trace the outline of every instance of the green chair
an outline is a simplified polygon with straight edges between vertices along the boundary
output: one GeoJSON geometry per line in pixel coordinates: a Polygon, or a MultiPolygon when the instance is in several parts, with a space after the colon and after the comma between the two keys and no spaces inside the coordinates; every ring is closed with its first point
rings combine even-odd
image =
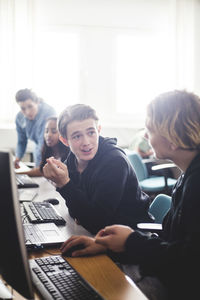
{"type": "MultiPolygon", "coordinates": [[[[134,169],[141,188],[142,190],[148,194],[153,194],[164,193],[171,194],[172,187],[173,187],[176,182],[176,179],[172,178],[168,178],[167,176],[149,176],[147,168],[145,164],[140,156],[137,152],[127,152],[127,156],[132,165],[134,169]]],[[[165,164],[163,165],[158,165],[159,169],[163,169],[163,174],[164,172],[165,174],[164,169],[176,166],[173,164],[165,164]]]]}
{"type": "Polygon", "coordinates": [[[155,223],[159,223],[161,224],[165,215],[166,215],[171,206],[171,197],[167,195],[163,194],[160,194],[156,196],[150,205],[149,210],[149,211],[153,216],[155,219],[155,223]]]}
{"type": "Polygon", "coordinates": [[[160,230],[162,230],[162,222],[165,216],[169,210],[171,206],[171,197],[167,195],[163,194],[160,194],[156,196],[152,202],[149,208],[149,212],[152,214],[155,219],[155,223],[138,223],[137,225],[138,229],[146,232],[150,232],[159,233],[160,230]]]}

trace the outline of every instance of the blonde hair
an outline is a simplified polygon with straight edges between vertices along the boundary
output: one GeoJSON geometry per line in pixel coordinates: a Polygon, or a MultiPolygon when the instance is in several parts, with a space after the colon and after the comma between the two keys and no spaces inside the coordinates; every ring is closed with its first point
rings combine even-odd
{"type": "Polygon", "coordinates": [[[146,125],[152,130],[157,132],[175,145],[183,149],[188,150],[200,150],[200,98],[196,95],[192,93],[188,92],[184,90],[182,91],[177,90],[165,93],[164,93],[155,98],[153,101],[151,101],[147,108],[147,118],[146,125]]]}

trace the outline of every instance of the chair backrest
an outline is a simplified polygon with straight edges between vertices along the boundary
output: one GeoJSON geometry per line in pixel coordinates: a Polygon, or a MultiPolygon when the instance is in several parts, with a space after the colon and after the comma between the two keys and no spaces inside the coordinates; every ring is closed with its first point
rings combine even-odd
{"type": "Polygon", "coordinates": [[[149,212],[153,215],[155,219],[155,223],[162,223],[164,217],[167,213],[171,206],[171,197],[167,195],[163,194],[160,194],[156,196],[150,205],[149,210],[149,212]]]}
{"type": "Polygon", "coordinates": [[[144,180],[144,179],[148,178],[148,172],[146,166],[142,161],[141,157],[140,156],[137,152],[131,152],[133,153],[128,153],[127,156],[133,167],[135,171],[138,181],[144,180]]]}

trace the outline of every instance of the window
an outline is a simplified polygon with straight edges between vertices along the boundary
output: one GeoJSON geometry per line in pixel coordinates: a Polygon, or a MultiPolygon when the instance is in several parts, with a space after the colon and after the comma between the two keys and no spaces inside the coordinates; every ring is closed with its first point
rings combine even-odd
{"type": "Polygon", "coordinates": [[[59,114],[66,106],[76,103],[79,98],[79,75],[80,71],[79,60],[79,37],[77,33],[59,32],[54,32],[45,32],[37,34],[37,39],[35,45],[36,49],[35,50],[33,66],[33,77],[34,89],[38,95],[43,97],[48,103],[55,107],[59,114]]]}
{"type": "Polygon", "coordinates": [[[19,108],[14,99],[16,91],[25,87],[33,89],[40,96],[55,107],[58,113],[68,105],[78,102],[89,104],[97,110],[103,125],[121,127],[142,127],[146,104],[156,95],[162,92],[176,88],[189,88],[193,91],[199,90],[198,51],[199,46],[198,13],[199,4],[197,0],[184,0],[178,1],[172,0],[116,1],[104,1],[94,0],[89,2],[84,0],[70,1],[60,0],[59,4],[55,1],[39,0],[35,1],[23,0],[0,0],[0,76],[1,80],[0,97],[6,104],[1,107],[0,118],[1,123],[14,123],[14,119],[19,108]]]}
{"type": "Polygon", "coordinates": [[[166,37],[162,38],[162,36],[150,33],[134,33],[130,35],[119,35],[116,39],[116,109],[118,113],[131,114],[141,114],[145,113],[146,104],[155,96],[161,92],[169,90],[174,88],[176,78],[173,49],[173,44],[166,37]]]}

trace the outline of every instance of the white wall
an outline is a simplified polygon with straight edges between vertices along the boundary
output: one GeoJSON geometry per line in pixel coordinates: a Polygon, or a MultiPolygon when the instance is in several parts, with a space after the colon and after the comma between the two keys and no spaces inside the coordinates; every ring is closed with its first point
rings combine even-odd
{"type": "MultiPolygon", "coordinates": [[[[136,130],[144,126],[143,119],[133,111],[128,115],[116,113],[116,104],[113,49],[116,33],[131,33],[138,30],[149,31],[157,30],[166,35],[171,33],[174,44],[178,47],[176,53],[179,70],[176,75],[183,86],[188,86],[200,95],[200,4],[199,0],[79,0],[0,0],[0,38],[3,30],[8,28],[8,39],[7,44],[1,40],[0,55],[0,76],[1,80],[0,95],[1,103],[6,104],[1,106],[0,117],[0,147],[5,147],[16,144],[16,135],[14,127],[15,114],[18,108],[14,101],[14,94],[18,88],[30,87],[35,75],[33,62],[34,58],[34,50],[37,45],[37,32],[62,31],[69,29],[80,33],[81,58],[80,73],[80,96],[81,102],[90,104],[96,109],[102,121],[102,135],[117,137],[121,146],[129,144],[136,130]],[[12,122],[12,129],[5,130],[2,125],[2,120],[12,122]],[[4,23],[5,19],[9,21],[6,28],[4,23]],[[11,103],[8,109],[8,103],[11,103]]],[[[48,101],[48,97],[44,94],[40,95],[48,101]]],[[[139,99],[133,99],[136,107],[139,99]]],[[[52,103],[56,103],[59,99],[53,98],[52,103]]],[[[49,67],[49,73],[54,72],[49,67]]],[[[65,102],[68,106],[68,98],[65,102]]]]}
{"type": "MultiPolygon", "coordinates": [[[[128,115],[116,110],[116,39],[119,34],[147,33],[156,31],[167,37],[172,34],[172,43],[174,43],[175,35],[176,0],[81,0],[0,0],[0,24],[3,32],[1,41],[1,30],[0,34],[0,42],[2,42],[0,49],[0,62],[3,66],[0,70],[0,76],[5,83],[0,89],[0,97],[8,104],[14,102],[14,94],[19,88],[32,87],[42,97],[52,104],[59,101],[63,96],[59,94],[56,100],[56,94],[51,92],[53,83],[43,76],[39,84],[45,86],[45,90],[39,91],[37,79],[41,70],[37,69],[34,63],[36,58],[35,52],[41,49],[37,35],[42,32],[75,32],[79,34],[80,40],[80,82],[78,87],[79,93],[78,102],[87,103],[95,107],[106,126],[128,126],[139,127],[143,126],[143,119],[132,108],[128,115]],[[5,39],[8,35],[10,40],[5,39]],[[9,56],[5,58],[7,52],[9,56]]],[[[14,120],[17,105],[10,105],[9,109],[3,107],[4,113],[0,112],[0,118],[14,120]]],[[[135,103],[134,109],[140,101],[139,96],[131,100],[135,103]]],[[[48,73],[54,75],[54,71],[49,63],[48,73]]],[[[57,73],[55,79],[63,84],[57,73]]],[[[66,97],[66,103],[71,105],[70,98],[66,97]]],[[[66,82],[65,91],[71,83],[66,82]]],[[[141,68],[146,70],[141,61],[141,68]]],[[[52,60],[56,61],[56,57],[52,56],[52,60]]]]}
{"type": "Polygon", "coordinates": [[[17,141],[17,137],[16,130],[13,128],[0,128],[0,148],[8,148],[14,150],[16,146],[17,141]]]}
{"type": "MultiPolygon", "coordinates": [[[[116,81],[115,66],[116,52],[114,48],[116,45],[116,37],[120,34],[131,34],[135,31],[144,32],[158,31],[167,34],[169,25],[174,26],[174,20],[172,20],[174,7],[174,1],[150,0],[76,0],[49,0],[35,0],[33,5],[34,15],[34,30],[43,31],[53,30],[60,31],[71,30],[80,34],[80,46],[81,50],[80,69],[80,97],[78,101],[89,104],[96,109],[105,126],[112,127],[112,126],[121,127],[131,126],[135,128],[144,126],[143,117],[134,112],[134,108],[127,116],[116,111],[116,81]]],[[[141,99],[133,99],[132,102],[135,102],[135,109],[137,106],[137,102],[141,99]]],[[[47,100],[51,95],[43,95],[47,100]]]]}
{"type": "Polygon", "coordinates": [[[85,26],[121,28],[143,27],[150,28],[157,26],[165,26],[166,18],[166,10],[171,9],[171,3],[174,1],[150,0],[107,0],[38,0],[34,1],[35,13],[37,17],[37,22],[38,26],[45,26],[56,25],[60,26],[67,25],[85,26]]]}
{"type": "MultiPolygon", "coordinates": [[[[16,146],[17,142],[17,134],[15,128],[12,126],[11,125],[8,129],[7,125],[6,127],[0,127],[0,149],[7,148],[12,150],[14,154],[16,146]]],[[[32,152],[34,145],[34,143],[30,141],[29,142],[27,146],[27,152],[32,152]]]]}
{"type": "MultiPolygon", "coordinates": [[[[133,139],[136,132],[136,129],[132,128],[129,128],[103,127],[101,131],[101,135],[105,137],[116,137],[118,141],[118,145],[122,147],[128,147],[133,139]]],[[[16,147],[17,141],[17,136],[15,128],[12,126],[9,128],[0,128],[0,149],[4,148],[8,148],[13,150],[13,153],[16,147]]],[[[27,148],[27,152],[31,152],[33,150],[34,144],[34,143],[29,141],[27,148]]]]}

